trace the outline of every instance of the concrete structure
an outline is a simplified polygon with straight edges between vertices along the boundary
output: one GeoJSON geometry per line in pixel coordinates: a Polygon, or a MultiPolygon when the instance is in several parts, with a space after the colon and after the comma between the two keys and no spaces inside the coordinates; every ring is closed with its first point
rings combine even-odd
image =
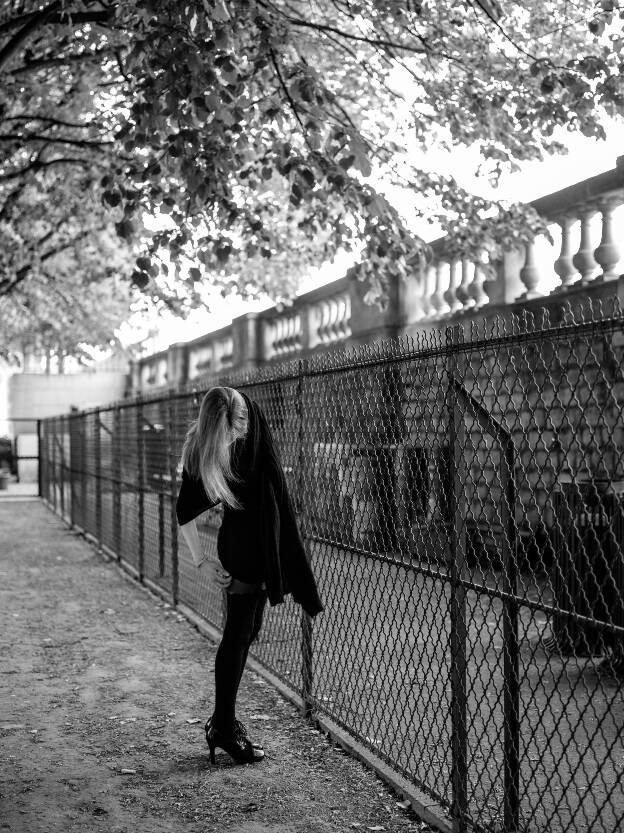
{"type": "Polygon", "coordinates": [[[127,374],[119,371],[105,371],[55,375],[22,373],[14,374],[9,378],[8,389],[9,410],[8,408],[9,423],[20,421],[20,430],[14,433],[31,433],[36,430],[36,419],[66,413],[73,408],[83,409],[107,403],[113,400],[122,398],[125,393],[127,374]]]}
{"type": "Polygon", "coordinates": [[[119,370],[95,370],[69,374],[17,373],[9,376],[6,384],[7,406],[7,418],[0,422],[0,435],[8,435],[14,441],[14,453],[17,457],[17,473],[20,482],[37,482],[37,461],[32,459],[18,459],[36,457],[38,453],[37,432],[37,419],[66,413],[75,408],[82,409],[100,405],[123,398],[126,392],[128,374],[119,370]]]}
{"type": "Polygon", "coordinates": [[[555,251],[543,240],[507,251],[495,265],[495,280],[486,280],[482,262],[475,263],[447,254],[452,249],[446,237],[432,243],[434,258],[406,281],[397,281],[390,290],[390,301],[385,312],[363,303],[366,286],[354,279],[343,278],[298,297],[291,307],[241,315],[228,326],[186,343],[176,343],[165,350],[133,362],[131,388],[132,394],[168,387],[175,387],[226,370],[251,369],[287,359],[310,356],[341,343],[356,344],[463,323],[466,328],[497,316],[510,320],[515,315],[534,313],[567,300],[573,303],[589,298],[597,304],[615,296],[624,297],[624,279],[619,274],[620,252],[614,230],[614,217],[624,202],[624,156],[618,158],[615,168],[530,203],[547,220],[556,242],[555,251]]]}

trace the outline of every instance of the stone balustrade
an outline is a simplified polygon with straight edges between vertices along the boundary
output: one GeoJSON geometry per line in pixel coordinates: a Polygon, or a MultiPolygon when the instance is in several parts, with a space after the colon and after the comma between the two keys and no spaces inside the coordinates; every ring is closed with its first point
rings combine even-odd
{"type": "Polygon", "coordinates": [[[587,295],[596,299],[623,292],[619,264],[624,251],[619,247],[617,228],[624,228],[624,156],[618,159],[615,168],[530,203],[547,222],[555,245],[539,237],[527,245],[509,251],[487,271],[487,254],[477,261],[445,254],[450,248],[445,237],[431,243],[433,257],[427,262],[423,259],[413,276],[390,287],[389,303],[383,311],[363,303],[366,287],[355,279],[345,277],[296,298],[292,304],[237,317],[231,325],[187,343],[173,344],[165,351],[139,359],[133,364],[132,393],[165,386],[173,386],[228,369],[251,369],[272,362],[307,356],[344,342],[361,343],[429,327],[447,326],[456,321],[473,321],[547,305],[552,300],[575,299],[587,295]]]}

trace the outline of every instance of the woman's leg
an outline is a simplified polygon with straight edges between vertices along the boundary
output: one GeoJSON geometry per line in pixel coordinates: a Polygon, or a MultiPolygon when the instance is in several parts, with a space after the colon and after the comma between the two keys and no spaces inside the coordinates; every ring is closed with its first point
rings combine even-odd
{"type": "Polygon", "coordinates": [[[215,660],[215,707],[212,719],[216,729],[227,735],[233,734],[234,726],[236,697],[249,646],[257,632],[257,615],[260,593],[228,593],[226,621],[222,638],[215,660]]]}
{"type": "Polygon", "coordinates": [[[241,670],[239,680],[239,686],[246,663],[249,647],[255,641],[259,634],[262,626],[263,619],[263,615],[267,599],[267,594],[264,589],[257,594],[257,602],[255,610],[253,626],[249,641],[243,655],[243,659],[241,665],[241,670]]]}

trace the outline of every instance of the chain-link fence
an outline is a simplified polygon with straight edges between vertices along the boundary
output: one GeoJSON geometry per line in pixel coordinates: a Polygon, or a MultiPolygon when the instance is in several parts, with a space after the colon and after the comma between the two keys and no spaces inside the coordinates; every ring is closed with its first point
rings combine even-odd
{"type": "MultiPolygon", "coordinates": [[[[204,380],[202,387],[44,421],[42,428],[42,489],[47,502],[151,582],[219,628],[223,612],[221,593],[199,578],[177,533],[174,511],[180,473],[178,460],[185,431],[206,388],[217,382],[242,388],[263,407],[275,435],[326,610],[312,623],[291,600],[268,611],[261,638],[252,648],[256,659],[305,700],[317,715],[326,715],[447,812],[458,830],[615,832],[624,819],[624,706],[622,680],[624,669],[624,320],[617,309],[605,317],[576,320],[569,310],[552,311],[553,320],[491,322],[481,331],[462,332],[460,327],[372,347],[354,347],[256,372],[204,380]]],[[[205,546],[214,554],[220,511],[211,509],[198,523],[205,546]]]]}

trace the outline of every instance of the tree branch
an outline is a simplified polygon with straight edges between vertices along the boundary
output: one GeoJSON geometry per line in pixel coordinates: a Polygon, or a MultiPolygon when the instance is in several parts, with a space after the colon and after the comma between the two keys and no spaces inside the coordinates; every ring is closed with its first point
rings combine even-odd
{"type": "Polygon", "coordinates": [[[280,84],[292,110],[304,134],[305,139],[305,131],[303,123],[295,104],[287,88],[282,76],[273,51],[271,48],[270,52],[271,60],[277,75],[280,84]]]}
{"type": "MultiPolygon", "coordinates": [[[[382,39],[372,38],[347,32],[331,25],[301,19],[292,17],[274,6],[270,4],[270,8],[279,13],[287,21],[294,26],[309,28],[324,33],[329,32],[342,38],[364,43],[378,47],[386,47],[403,50],[417,54],[422,54],[428,51],[425,47],[417,47],[382,39]]],[[[258,0],[258,5],[269,9],[269,5],[261,1],[263,0],[258,0]]]]}
{"type": "Polygon", "coordinates": [[[72,63],[86,62],[90,60],[97,59],[104,55],[108,55],[113,54],[114,49],[110,47],[91,52],[86,51],[82,53],[69,55],[64,57],[34,60],[29,63],[11,70],[11,75],[23,75],[40,69],[44,67],[55,66],[63,66],[72,63]]]}
{"type": "Polygon", "coordinates": [[[63,137],[43,136],[32,134],[27,135],[19,134],[0,134],[0,142],[12,142],[17,141],[22,143],[33,142],[44,142],[50,144],[63,144],[78,147],[101,147],[107,145],[113,145],[112,141],[98,141],[75,139],[71,139],[63,137]]]}
{"type": "MultiPolygon", "coordinates": [[[[31,264],[27,264],[19,268],[12,280],[4,278],[0,281],[0,297],[6,296],[24,281],[31,274],[32,268],[31,264]]],[[[90,235],[104,230],[106,226],[98,226],[98,227],[86,229],[76,235],[72,240],[60,245],[43,255],[39,260],[43,262],[64,251],[72,247],[81,240],[90,235]]]]}
{"type": "Polygon", "coordinates": [[[29,19],[22,27],[0,50],[0,71],[19,48],[24,43],[30,38],[39,26],[46,23],[48,18],[60,8],[62,4],[62,0],[55,0],[44,9],[31,15],[29,19]]]}
{"type": "Polygon", "coordinates": [[[0,182],[7,182],[18,178],[27,173],[32,172],[59,164],[76,164],[84,166],[89,166],[94,164],[93,160],[68,157],[60,157],[48,161],[44,161],[35,158],[29,165],[20,169],[7,174],[0,175],[0,182]]]}
{"type": "MultiPolygon", "coordinates": [[[[78,12],[72,13],[68,11],[56,13],[50,13],[49,17],[44,21],[39,20],[36,25],[47,25],[66,24],[70,22],[79,24],[86,23],[98,23],[105,22],[110,18],[112,7],[108,7],[103,10],[87,12],[78,12]]],[[[25,26],[32,22],[34,18],[38,16],[39,12],[34,12],[13,18],[0,26],[0,36],[6,35],[20,26],[25,26]]]]}

